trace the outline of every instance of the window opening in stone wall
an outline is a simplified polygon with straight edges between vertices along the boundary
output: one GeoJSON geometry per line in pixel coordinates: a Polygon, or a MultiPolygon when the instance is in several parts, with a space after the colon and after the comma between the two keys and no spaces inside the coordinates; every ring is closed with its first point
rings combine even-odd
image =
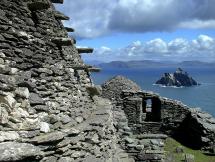
{"type": "Polygon", "coordinates": [[[153,100],[149,99],[147,100],[146,101],[146,111],[147,113],[152,112],[152,101],[153,100]]]}
{"type": "Polygon", "coordinates": [[[154,98],[144,99],[146,98],[143,99],[142,110],[143,114],[142,119],[144,121],[151,121],[156,122],[161,120],[161,104],[159,99],[158,98],[154,98]]]}

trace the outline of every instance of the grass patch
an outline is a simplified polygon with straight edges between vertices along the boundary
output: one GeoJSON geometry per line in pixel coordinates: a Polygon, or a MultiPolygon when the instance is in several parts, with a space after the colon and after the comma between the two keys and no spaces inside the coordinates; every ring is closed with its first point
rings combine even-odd
{"type": "Polygon", "coordinates": [[[195,162],[215,162],[215,156],[209,156],[204,154],[199,150],[194,150],[189,148],[185,146],[183,146],[178,142],[175,140],[171,138],[167,138],[165,142],[165,146],[164,148],[166,152],[166,154],[171,160],[171,162],[183,162],[184,160],[185,155],[183,154],[190,154],[194,155],[195,159],[195,162]],[[177,147],[182,147],[183,149],[183,153],[176,153],[176,148],[179,148],[177,147]]]}

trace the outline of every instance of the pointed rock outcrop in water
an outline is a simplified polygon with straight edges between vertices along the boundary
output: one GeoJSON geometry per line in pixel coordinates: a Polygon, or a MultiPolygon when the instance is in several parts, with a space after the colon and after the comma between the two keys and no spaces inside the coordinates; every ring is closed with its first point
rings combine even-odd
{"type": "Polygon", "coordinates": [[[161,77],[162,78],[155,83],[158,84],[168,86],[173,86],[180,87],[184,86],[187,87],[197,85],[198,85],[200,84],[196,82],[198,81],[196,81],[191,77],[190,77],[188,73],[184,71],[180,68],[179,68],[175,71],[177,72],[171,73],[163,73],[165,74],[161,77]]]}

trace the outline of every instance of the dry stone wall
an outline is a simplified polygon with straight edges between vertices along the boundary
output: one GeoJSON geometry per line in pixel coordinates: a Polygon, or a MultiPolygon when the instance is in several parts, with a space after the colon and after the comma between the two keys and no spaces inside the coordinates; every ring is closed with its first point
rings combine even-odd
{"type": "Polygon", "coordinates": [[[61,20],[68,20],[69,18],[56,10],[51,2],[62,3],[62,0],[1,0],[0,3],[0,161],[21,161],[25,162],[30,161],[54,162],[89,161],[112,161],[112,159],[117,159],[115,143],[113,142],[115,137],[115,129],[113,125],[111,109],[112,109],[111,103],[102,99],[97,99],[91,91],[96,91],[90,78],[89,72],[98,70],[84,64],[79,53],[86,52],[92,52],[92,49],[78,49],[74,46],[76,42],[73,38],[69,37],[67,31],[72,32],[73,28],[64,27],[61,20]]]}
{"type": "Polygon", "coordinates": [[[151,99],[158,96],[155,94],[149,94],[141,91],[138,85],[132,81],[124,77],[120,76],[116,76],[108,81],[102,85],[102,96],[112,100],[112,103],[114,103],[113,113],[114,115],[114,124],[116,128],[117,138],[118,136],[118,142],[121,148],[127,153],[128,153],[129,157],[135,161],[140,162],[144,161],[145,162],[160,162],[164,161],[165,157],[164,146],[164,140],[168,137],[159,130],[162,124],[155,122],[145,122],[146,117],[144,111],[143,113],[144,102],[143,98],[147,98],[151,99]],[[153,124],[160,124],[154,128],[153,124]]]}
{"type": "MultiPolygon", "coordinates": [[[[43,122],[49,121],[51,119],[46,119],[49,112],[53,119],[54,118],[51,129],[56,129],[69,122],[69,116],[78,116],[79,112],[85,110],[86,114],[88,110],[84,108],[87,107],[90,109],[92,101],[86,91],[86,87],[91,85],[91,81],[86,71],[82,70],[75,70],[73,66],[84,66],[84,65],[74,45],[66,46],[64,39],[68,39],[72,43],[72,39],[68,37],[68,35],[61,22],[55,15],[54,7],[50,1],[14,1],[10,1],[1,1],[0,10],[2,14],[0,17],[1,29],[0,33],[1,37],[0,41],[1,59],[1,99],[11,110],[15,107],[22,111],[28,110],[24,116],[39,114],[43,122]],[[62,115],[65,121],[59,121],[58,119],[62,115]],[[53,124],[59,122],[63,123],[54,126],[53,124]],[[74,107],[79,107],[79,109],[75,111],[74,107]],[[62,39],[57,42],[54,41],[57,39],[62,39]]],[[[19,129],[25,129],[27,126],[16,124],[10,124],[19,129]]],[[[36,123],[34,127],[38,126],[39,122],[36,123]]],[[[12,116],[11,112],[7,112],[12,116]]]]}
{"type": "Polygon", "coordinates": [[[119,81],[118,76],[103,84],[103,96],[110,98],[110,94],[117,96],[112,99],[115,104],[115,108],[118,114],[121,112],[121,116],[126,116],[126,118],[119,117],[118,123],[116,127],[119,134],[121,134],[119,142],[124,150],[137,161],[161,161],[165,159],[163,149],[164,143],[164,139],[170,136],[178,140],[187,146],[204,151],[208,154],[215,154],[215,119],[209,114],[198,109],[189,107],[178,101],[162,97],[152,92],[139,91],[131,87],[131,85],[137,85],[125,78],[119,81]],[[115,85],[118,85],[123,88],[117,89],[116,90],[115,85]]]}
{"type": "Polygon", "coordinates": [[[170,135],[172,135],[178,131],[180,126],[190,112],[190,108],[186,105],[181,102],[176,100],[172,100],[167,98],[164,98],[160,97],[162,104],[161,103],[162,121],[162,130],[166,133],[170,135]]]}
{"type": "Polygon", "coordinates": [[[167,134],[172,136],[183,143],[184,144],[195,149],[200,149],[208,153],[213,154],[215,153],[214,149],[215,147],[215,120],[213,116],[205,112],[201,111],[201,109],[197,108],[191,108],[178,101],[165,98],[161,98],[162,100],[163,105],[162,112],[163,116],[162,117],[162,131],[163,131],[167,134]]]}

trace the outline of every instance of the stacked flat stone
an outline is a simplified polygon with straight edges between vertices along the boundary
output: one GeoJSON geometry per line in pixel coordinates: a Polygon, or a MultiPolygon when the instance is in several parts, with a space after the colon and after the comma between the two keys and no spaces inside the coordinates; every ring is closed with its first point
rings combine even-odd
{"type": "Polygon", "coordinates": [[[110,79],[104,83],[102,85],[103,93],[102,91],[102,96],[111,100],[116,101],[120,100],[121,96],[121,93],[125,90],[129,91],[130,90],[136,92],[141,91],[141,88],[134,82],[127,78],[126,78],[123,76],[118,75],[110,79]]]}
{"type": "MultiPolygon", "coordinates": [[[[134,82],[122,76],[116,76],[105,82],[102,86],[102,96],[110,99],[113,103],[114,107],[113,111],[114,117],[114,124],[117,129],[117,133],[116,131],[119,146],[124,152],[128,154],[129,158],[135,161],[141,161],[154,162],[152,161],[160,162],[165,159],[164,152],[164,141],[168,136],[161,134],[160,130],[155,132],[151,131],[152,128],[154,131],[154,126],[150,121],[148,128],[145,127],[146,123],[140,123],[141,119],[142,109],[141,104],[144,97],[160,97],[153,93],[149,93],[143,92],[139,86],[134,82]],[[157,133],[159,134],[152,134],[157,133]]],[[[161,125],[159,122],[159,127],[155,129],[160,129],[161,125]]]]}
{"type": "Polygon", "coordinates": [[[56,11],[52,3],[63,3],[63,0],[1,0],[0,3],[0,161],[21,161],[25,162],[30,161],[52,162],[89,161],[98,161],[112,158],[114,151],[112,141],[114,137],[114,130],[111,117],[111,104],[101,99],[97,102],[89,91],[89,87],[94,87],[90,77],[88,67],[84,64],[78,51],[75,46],[75,40],[68,36],[68,32],[74,32],[72,28],[64,27],[61,20],[67,20],[70,18],[56,11]]]}
{"type": "Polygon", "coordinates": [[[129,156],[137,161],[142,161],[157,162],[165,160],[165,154],[163,149],[164,145],[164,141],[168,136],[172,137],[186,145],[188,145],[196,149],[202,150],[208,154],[215,155],[215,119],[209,114],[195,108],[191,108],[179,101],[162,97],[152,92],[142,91],[138,91],[137,85],[125,78],[120,76],[109,80],[103,84],[103,96],[113,100],[114,105],[113,114],[114,114],[115,126],[117,128],[118,142],[123,150],[129,154],[129,156]],[[146,102],[149,98],[152,101],[151,112],[146,112],[146,102]]]}

